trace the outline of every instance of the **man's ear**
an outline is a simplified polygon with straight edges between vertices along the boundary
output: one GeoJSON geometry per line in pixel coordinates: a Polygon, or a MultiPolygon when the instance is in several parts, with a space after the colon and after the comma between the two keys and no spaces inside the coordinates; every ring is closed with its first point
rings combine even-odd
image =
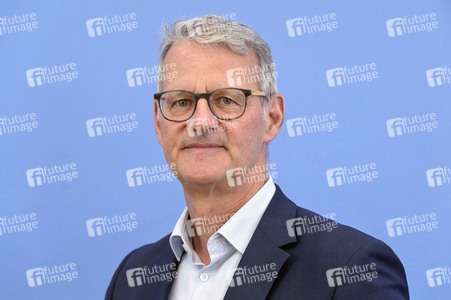
{"type": "Polygon", "coordinates": [[[279,93],[275,93],[277,94],[272,95],[268,101],[268,108],[266,120],[266,130],[263,141],[267,144],[276,138],[283,126],[285,111],[285,104],[283,95],[279,93]]]}
{"type": "Polygon", "coordinates": [[[160,122],[159,115],[160,117],[158,105],[156,100],[154,100],[154,111],[155,125],[155,129],[157,138],[160,145],[163,146],[162,143],[162,138],[161,133],[160,122]]]}

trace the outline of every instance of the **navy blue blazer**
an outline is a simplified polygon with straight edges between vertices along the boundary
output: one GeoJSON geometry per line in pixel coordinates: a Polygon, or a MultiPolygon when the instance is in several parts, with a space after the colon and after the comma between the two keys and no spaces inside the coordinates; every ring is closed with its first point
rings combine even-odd
{"type": "MultiPolygon", "coordinates": [[[[404,269],[402,264],[394,252],[383,242],[350,227],[328,221],[330,230],[326,228],[326,223],[315,224],[310,220],[321,220],[315,213],[297,206],[284,195],[277,185],[276,192],[253,235],[244,253],[226,294],[225,299],[354,299],[394,300],[399,299],[409,299],[408,287],[404,269]],[[303,222],[310,228],[302,227],[303,222]]],[[[125,258],[117,269],[107,290],[105,300],[168,299],[178,263],[169,244],[169,235],[155,243],[147,245],[133,251],[125,258]]]]}

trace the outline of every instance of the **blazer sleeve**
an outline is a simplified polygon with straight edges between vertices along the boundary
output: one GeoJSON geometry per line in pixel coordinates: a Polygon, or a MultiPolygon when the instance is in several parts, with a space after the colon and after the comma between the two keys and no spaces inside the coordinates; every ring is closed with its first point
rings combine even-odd
{"type": "Polygon", "coordinates": [[[127,260],[131,256],[134,251],[133,251],[127,255],[122,261],[121,263],[116,270],[109,285],[105,296],[105,300],[113,300],[114,292],[115,287],[118,276],[127,260]]]}
{"type": "Polygon", "coordinates": [[[371,281],[367,280],[359,282],[344,284],[336,288],[333,299],[340,300],[356,299],[375,300],[385,299],[396,300],[402,300],[409,299],[409,292],[404,268],[401,262],[391,248],[384,243],[378,240],[369,243],[358,249],[351,257],[347,265],[348,269],[357,266],[367,266],[373,262],[375,265],[375,270],[377,274],[371,281]]]}

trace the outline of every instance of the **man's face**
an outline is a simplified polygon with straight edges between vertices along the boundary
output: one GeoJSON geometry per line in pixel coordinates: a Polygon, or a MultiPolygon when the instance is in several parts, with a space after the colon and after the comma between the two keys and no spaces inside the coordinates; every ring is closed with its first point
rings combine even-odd
{"type": "MultiPolygon", "coordinates": [[[[172,122],[163,118],[155,101],[155,122],[157,137],[159,142],[163,148],[167,163],[175,163],[179,179],[182,183],[197,184],[209,184],[226,180],[226,170],[241,167],[251,167],[257,164],[265,164],[266,158],[266,144],[276,136],[267,133],[270,122],[263,119],[263,108],[259,96],[248,96],[245,114],[236,120],[224,121],[217,119],[211,112],[205,99],[201,98],[198,103],[196,111],[192,118],[201,119],[210,132],[203,130],[201,135],[189,133],[186,122],[172,122]],[[230,128],[225,130],[220,128],[230,128]]],[[[164,81],[163,86],[163,91],[174,90],[184,90],[196,93],[204,93],[211,92],[217,89],[229,87],[226,74],[229,69],[248,67],[250,69],[258,65],[257,55],[253,52],[246,56],[239,55],[233,52],[227,47],[203,47],[196,43],[181,42],[175,44],[169,51],[164,61],[165,65],[174,64],[178,75],[171,81],[164,81]]],[[[238,88],[258,90],[258,83],[245,83],[238,88]]]]}

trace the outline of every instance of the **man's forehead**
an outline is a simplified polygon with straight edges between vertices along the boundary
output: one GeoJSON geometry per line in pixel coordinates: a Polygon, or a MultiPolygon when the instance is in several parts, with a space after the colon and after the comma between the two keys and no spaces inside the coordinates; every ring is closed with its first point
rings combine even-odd
{"type": "Polygon", "coordinates": [[[168,52],[164,61],[166,64],[175,62],[180,68],[187,67],[192,67],[196,65],[201,65],[207,67],[211,70],[217,69],[221,69],[229,67],[238,67],[253,66],[259,63],[255,51],[249,51],[248,55],[243,55],[233,52],[227,45],[223,44],[213,45],[214,44],[203,45],[196,42],[185,41],[183,42],[178,42],[173,45],[168,52]]]}
{"type": "Polygon", "coordinates": [[[192,91],[212,91],[219,88],[230,87],[236,87],[252,89],[257,89],[257,85],[256,81],[237,85],[233,80],[230,73],[234,70],[247,68],[249,70],[258,66],[258,60],[255,52],[251,52],[247,55],[241,55],[234,52],[226,45],[202,45],[195,42],[178,42],[171,47],[164,61],[164,65],[168,65],[173,64],[177,73],[173,80],[164,82],[163,90],[182,89],[192,91]]]}

